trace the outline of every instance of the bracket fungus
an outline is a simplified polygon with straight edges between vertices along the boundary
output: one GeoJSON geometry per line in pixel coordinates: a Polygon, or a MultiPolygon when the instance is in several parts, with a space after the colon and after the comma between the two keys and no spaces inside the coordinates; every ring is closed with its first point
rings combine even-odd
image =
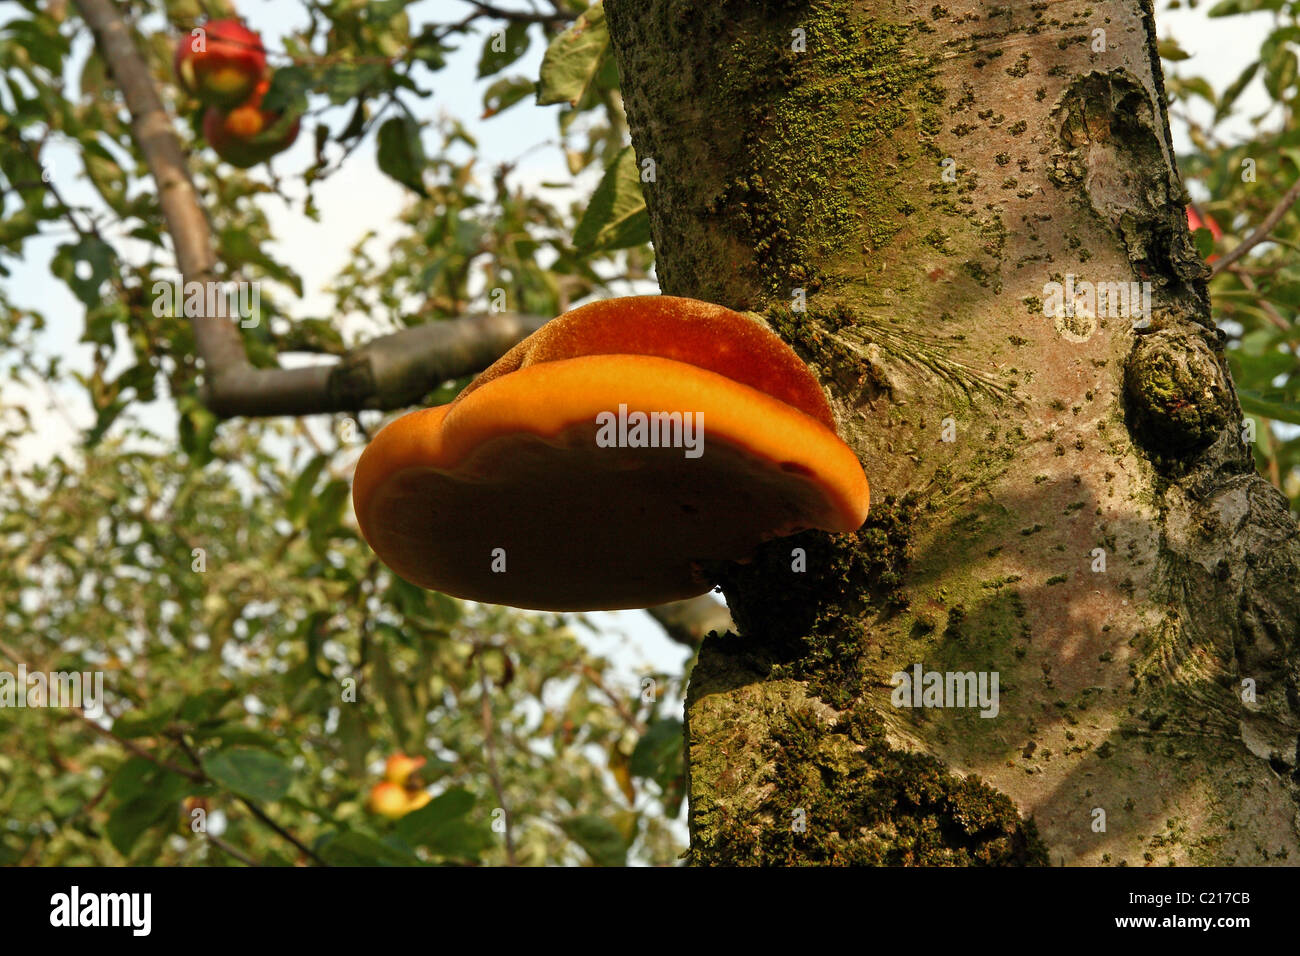
{"type": "Polygon", "coordinates": [[[868,483],[856,455],[836,434],[830,407],[815,377],[788,346],[759,323],[718,305],[670,296],[636,296],[596,302],[573,310],[549,322],[494,363],[447,405],[412,412],[390,423],[368,444],[357,465],[352,496],[359,526],[369,545],[395,573],[414,584],[465,599],[543,610],[584,610],[644,607],[700,595],[712,586],[697,573],[700,561],[746,561],[762,541],[812,528],[845,533],[861,527],[868,509],[868,483]]]}

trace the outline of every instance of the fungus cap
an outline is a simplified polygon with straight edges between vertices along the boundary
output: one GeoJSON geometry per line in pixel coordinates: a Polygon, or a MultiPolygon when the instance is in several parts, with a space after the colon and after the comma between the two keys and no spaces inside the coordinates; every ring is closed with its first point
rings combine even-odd
{"type": "Polygon", "coordinates": [[[391,570],[413,584],[462,598],[543,610],[584,610],[644,607],[705,593],[712,586],[696,572],[699,561],[746,560],[762,541],[810,528],[839,532],[855,531],[867,516],[868,484],[857,457],[835,434],[831,412],[817,380],[787,345],[758,323],[720,306],[671,296],[640,296],[591,303],[552,320],[489,367],[450,404],[406,414],[381,430],[360,457],[354,481],[354,506],[362,535],[391,570]]]}

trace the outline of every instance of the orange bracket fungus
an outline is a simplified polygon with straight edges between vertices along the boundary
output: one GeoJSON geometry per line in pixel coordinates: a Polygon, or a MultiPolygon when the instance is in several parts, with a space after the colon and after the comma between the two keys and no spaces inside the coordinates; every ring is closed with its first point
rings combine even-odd
{"type": "Polygon", "coordinates": [[[644,607],[703,594],[712,585],[697,574],[700,561],[745,561],[763,541],[811,528],[843,533],[858,529],[867,515],[869,487],[858,458],[837,435],[825,395],[811,372],[786,344],[754,320],[720,306],[666,295],[596,301],[554,319],[499,359],[448,404],[407,414],[380,430],[357,464],[352,498],[361,532],[376,553],[395,573],[413,584],[471,600],[545,610],[585,610],[644,607]]]}

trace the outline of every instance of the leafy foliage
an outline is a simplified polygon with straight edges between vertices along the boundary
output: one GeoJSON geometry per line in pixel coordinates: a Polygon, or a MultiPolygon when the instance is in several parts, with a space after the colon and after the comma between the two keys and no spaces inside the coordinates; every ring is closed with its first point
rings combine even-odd
{"type": "MultiPolygon", "coordinates": [[[[0,710],[0,863],[317,864],[672,863],[679,855],[682,759],[662,730],[680,704],[680,675],[651,674],[662,693],[650,704],[624,688],[611,663],[587,649],[585,620],[472,605],[414,588],[390,575],[359,538],[349,504],[350,472],[374,417],[339,416],[327,424],[219,421],[202,403],[192,330],[177,308],[156,308],[158,286],[176,278],[163,218],[122,102],[72,5],[24,2],[0,28],[0,276],[28,266],[37,242],[57,236],[49,269],[83,307],[81,353],[49,355],[46,316],[0,301],[6,383],[0,391],[0,671],[103,673],[104,716],[57,708],[0,710]],[[43,427],[41,408],[73,390],[85,396],[97,418],[80,445],[41,463],[19,453],[43,427]],[[394,822],[369,811],[366,801],[388,755],[401,751],[427,760],[411,784],[433,798],[394,822]],[[50,171],[56,145],[77,157],[94,200],[77,199],[50,171]],[[174,414],[174,437],[142,424],[153,402],[174,414]]],[[[302,109],[316,145],[307,167],[288,170],[289,153],[269,172],[221,167],[188,124],[176,122],[212,226],[217,278],[260,284],[261,320],[241,330],[251,362],[272,368],[294,352],[337,356],[369,337],[487,307],[497,295],[512,309],[549,315],[650,271],[649,234],[613,223],[639,195],[622,187],[605,220],[516,183],[511,164],[487,170],[467,129],[437,101],[439,77],[456,48],[475,49],[491,116],[536,98],[538,79],[517,72],[530,52],[570,45],[586,4],[568,3],[548,22],[505,20],[472,8],[417,25],[405,1],[304,6],[298,30],[268,45],[275,72],[266,107],[302,109]],[[314,191],[368,142],[383,173],[408,190],[410,203],[386,248],[368,236],[330,286],[336,304],[328,318],[295,314],[304,280],[277,257],[265,200],[278,197],[316,218],[314,191]],[[597,237],[615,233],[621,241],[576,242],[578,225],[597,237]]],[[[584,79],[556,110],[564,160],[574,178],[630,155],[612,59],[590,36],[562,56],[561,74],[584,79]]],[[[198,4],[156,1],[121,5],[174,116],[195,112],[170,72],[174,38],[198,24],[198,4]]],[[[429,398],[447,398],[461,383],[450,382],[429,398]]],[[[578,181],[557,184],[582,196],[578,181]]]]}
{"type": "MultiPolygon", "coordinates": [[[[1300,42],[1300,4],[1271,0],[1221,0],[1207,12],[1212,19],[1268,11],[1275,13],[1257,57],[1220,92],[1207,79],[1192,72],[1176,44],[1162,47],[1171,112],[1190,137],[1194,150],[1177,157],[1201,220],[1208,216],[1222,236],[1207,228],[1197,229],[1193,239],[1213,267],[1259,227],[1300,177],[1300,120],[1295,112],[1300,86],[1296,63],[1300,42]],[[1251,96],[1264,107],[1247,116],[1241,107],[1251,96]]],[[[1290,497],[1294,510],[1300,510],[1300,428],[1300,373],[1300,274],[1294,262],[1300,235],[1300,213],[1292,205],[1262,243],[1214,276],[1210,288],[1216,320],[1228,336],[1229,360],[1243,410],[1257,421],[1254,451],[1259,470],[1290,497]]]]}

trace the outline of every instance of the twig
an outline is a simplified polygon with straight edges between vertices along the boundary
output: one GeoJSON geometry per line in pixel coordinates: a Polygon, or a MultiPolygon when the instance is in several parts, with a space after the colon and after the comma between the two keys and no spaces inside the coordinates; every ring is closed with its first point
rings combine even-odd
{"type": "MultiPolygon", "coordinates": [[[[1255,301],[1259,306],[1271,323],[1284,332],[1293,332],[1293,326],[1265,299],[1258,295],[1258,287],[1247,272],[1234,265],[1229,267],[1229,271],[1238,278],[1248,293],[1255,297],[1255,301]]],[[[1294,353],[1294,347],[1288,342],[1288,346],[1294,353]]]]}
{"type": "Polygon", "coordinates": [[[530,11],[516,11],[504,9],[479,0],[464,0],[478,10],[487,15],[516,22],[529,23],[540,23],[550,25],[568,23],[576,19],[576,15],[561,11],[553,13],[541,13],[530,11]]]}
{"type": "MultiPolygon", "coordinates": [[[[133,742],[121,737],[87,717],[82,708],[72,707],[68,709],[89,728],[117,743],[132,754],[147,760],[169,771],[199,782],[207,778],[170,763],[152,754],[133,742]]],[[[0,641],[0,651],[15,664],[21,663],[23,658],[7,645],[0,641]]]]}
{"type": "Polygon", "coordinates": [[[238,800],[245,805],[254,816],[305,855],[320,865],[328,867],[330,865],[306,845],[266,814],[256,803],[245,797],[236,794],[238,800]]]}
{"type": "Polygon", "coordinates": [[[99,790],[85,803],[76,810],[68,817],[63,822],[64,825],[81,815],[88,813],[96,807],[103,799],[107,794],[115,778],[111,775],[109,775],[99,790]]]}
{"type": "Polygon", "coordinates": [[[162,768],[198,783],[202,783],[208,781],[206,775],[200,772],[195,772],[171,763],[156,756],[131,741],[121,737],[104,728],[89,718],[78,708],[72,708],[73,714],[83,721],[86,725],[98,733],[112,740],[131,753],[153,763],[162,768]]]}
{"type": "Polygon", "coordinates": [[[1226,269],[1265,239],[1300,196],[1300,177],[1288,190],[1279,202],[1254,231],[1241,243],[1221,258],[1212,268],[1211,278],[1226,269]]]}
{"type": "MultiPolygon", "coordinates": [[[[33,189],[38,188],[48,192],[62,211],[67,222],[82,240],[90,237],[101,238],[92,217],[88,227],[83,229],[76,219],[72,208],[64,199],[52,180],[43,180],[38,184],[34,183],[30,184],[33,189]]],[[[13,129],[11,137],[32,162],[44,172],[44,165],[28,141],[13,129]]],[[[27,183],[17,183],[13,186],[20,192],[27,183]]]]}
{"type": "Polygon", "coordinates": [[[485,14],[481,11],[476,11],[469,14],[459,21],[447,24],[439,31],[433,32],[432,37],[437,43],[454,33],[458,31],[462,31],[472,24],[485,14]]]}
{"type": "MultiPolygon", "coordinates": [[[[306,856],[323,866],[330,866],[305,844],[275,821],[253,801],[239,794],[233,794],[261,822],[291,844],[306,856]]],[[[182,733],[175,733],[172,737],[184,751],[196,767],[202,768],[201,760],[182,733]]],[[[208,780],[205,772],[202,779],[208,780]]]]}
{"type": "Polygon", "coordinates": [[[207,841],[229,855],[251,867],[260,867],[261,864],[244,854],[234,847],[214,835],[206,834],[207,841]]]}
{"type": "Polygon", "coordinates": [[[598,672],[589,665],[574,666],[578,672],[600,690],[613,706],[621,718],[628,726],[639,734],[644,734],[647,726],[635,716],[622,698],[616,694],[607,686],[598,672]]]}

